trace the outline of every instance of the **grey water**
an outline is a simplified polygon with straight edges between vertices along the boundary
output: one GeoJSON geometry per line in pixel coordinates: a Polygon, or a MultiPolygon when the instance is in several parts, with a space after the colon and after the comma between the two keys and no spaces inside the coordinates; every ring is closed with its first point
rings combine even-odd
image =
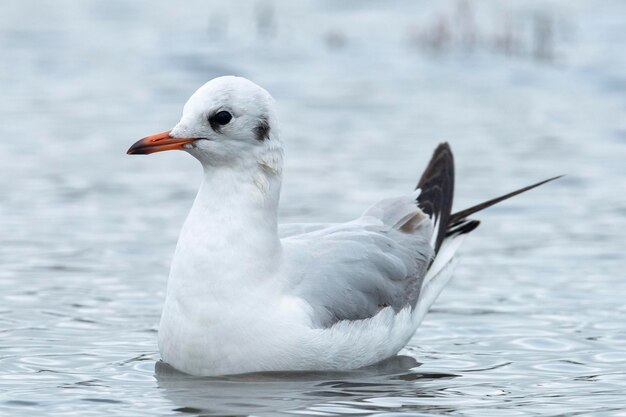
{"type": "Polygon", "coordinates": [[[58,1],[27,0],[0,5],[0,416],[300,415],[412,415],[515,416],[626,415],[626,3],[619,1],[390,1],[386,2],[282,1],[58,1]],[[374,367],[343,373],[283,373],[197,379],[181,374],[160,362],[155,337],[170,263],[179,230],[201,179],[198,163],[181,151],[132,158],[124,152],[138,138],[173,127],[188,96],[208,79],[225,74],[243,75],[266,87],[277,100],[286,150],[286,171],[280,211],[281,222],[350,220],[378,199],[412,190],[436,143],[448,141],[456,153],[456,209],[560,173],[567,177],[481,213],[481,227],[466,240],[455,276],[402,354],[374,367]]]}

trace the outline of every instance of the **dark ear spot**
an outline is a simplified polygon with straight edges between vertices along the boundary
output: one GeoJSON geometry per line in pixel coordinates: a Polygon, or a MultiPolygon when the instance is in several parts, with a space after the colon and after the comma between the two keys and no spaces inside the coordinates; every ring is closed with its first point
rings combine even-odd
{"type": "Polygon", "coordinates": [[[269,139],[270,127],[268,122],[266,118],[261,118],[258,123],[256,127],[254,129],[253,128],[256,139],[260,141],[265,141],[263,140],[269,139]]]}

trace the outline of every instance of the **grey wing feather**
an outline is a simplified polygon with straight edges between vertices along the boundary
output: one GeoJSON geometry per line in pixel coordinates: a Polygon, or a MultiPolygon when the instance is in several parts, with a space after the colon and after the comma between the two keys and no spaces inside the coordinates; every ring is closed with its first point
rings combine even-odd
{"type": "Polygon", "coordinates": [[[287,223],[285,224],[280,224],[278,227],[278,233],[280,238],[284,238],[293,236],[308,233],[329,227],[335,224],[331,223],[287,223]]]}
{"type": "Polygon", "coordinates": [[[327,327],[341,320],[358,320],[372,317],[385,307],[391,307],[397,312],[407,306],[415,307],[423,280],[434,253],[431,245],[432,223],[416,206],[414,195],[399,198],[381,201],[356,221],[317,229],[311,232],[293,235],[283,240],[283,248],[292,252],[288,258],[293,260],[294,294],[307,301],[313,310],[315,324],[321,327],[327,327]],[[411,224],[410,230],[404,227],[411,224]],[[416,217],[422,221],[415,222],[416,217]]]}

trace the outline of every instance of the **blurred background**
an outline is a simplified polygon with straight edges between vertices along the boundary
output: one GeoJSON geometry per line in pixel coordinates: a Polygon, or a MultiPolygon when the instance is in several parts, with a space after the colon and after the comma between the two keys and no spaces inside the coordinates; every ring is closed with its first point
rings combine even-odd
{"type": "Polygon", "coordinates": [[[26,0],[0,3],[0,375],[0,411],[13,415],[51,414],[114,415],[317,413],[321,415],[407,412],[471,415],[569,415],[579,411],[620,414],[626,386],[626,258],[626,71],[626,3],[616,0],[592,2],[556,0],[342,1],[83,1],[26,0]],[[468,239],[455,277],[404,353],[420,362],[399,376],[349,374],[334,386],[324,377],[251,386],[226,380],[197,381],[155,374],[157,325],[176,238],[200,182],[200,164],[181,151],[131,158],[124,151],[139,138],[171,128],[178,120],[185,100],[210,78],[231,74],[244,76],[265,87],[276,99],[287,153],[280,221],[349,221],[378,199],[412,190],[437,143],[448,140],[456,155],[458,209],[556,174],[567,177],[483,213],[481,228],[468,239]]]}

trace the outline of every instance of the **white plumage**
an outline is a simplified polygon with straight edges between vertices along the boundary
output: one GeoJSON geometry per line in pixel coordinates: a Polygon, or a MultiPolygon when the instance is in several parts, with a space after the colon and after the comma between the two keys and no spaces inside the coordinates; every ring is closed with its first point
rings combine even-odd
{"type": "Polygon", "coordinates": [[[407,194],[378,202],[353,221],[341,224],[302,224],[277,226],[277,213],[282,177],[283,154],[273,100],[265,90],[246,79],[235,77],[219,77],[202,86],[186,103],[181,120],[171,131],[143,139],[132,146],[128,153],[149,153],[170,149],[183,149],[198,159],[204,167],[203,182],[181,232],[171,269],[159,333],[159,346],[163,360],[181,371],[197,375],[214,375],[276,370],[345,370],[369,365],[396,354],[411,338],[429,308],[450,278],[454,265],[454,256],[465,234],[477,225],[464,219],[456,223],[456,231],[438,227],[440,222],[449,222],[453,179],[452,157],[446,144],[440,156],[445,157],[440,165],[432,163],[427,170],[443,177],[435,178],[436,186],[428,185],[407,194]],[[437,237],[449,233],[439,249],[437,237]]]}

